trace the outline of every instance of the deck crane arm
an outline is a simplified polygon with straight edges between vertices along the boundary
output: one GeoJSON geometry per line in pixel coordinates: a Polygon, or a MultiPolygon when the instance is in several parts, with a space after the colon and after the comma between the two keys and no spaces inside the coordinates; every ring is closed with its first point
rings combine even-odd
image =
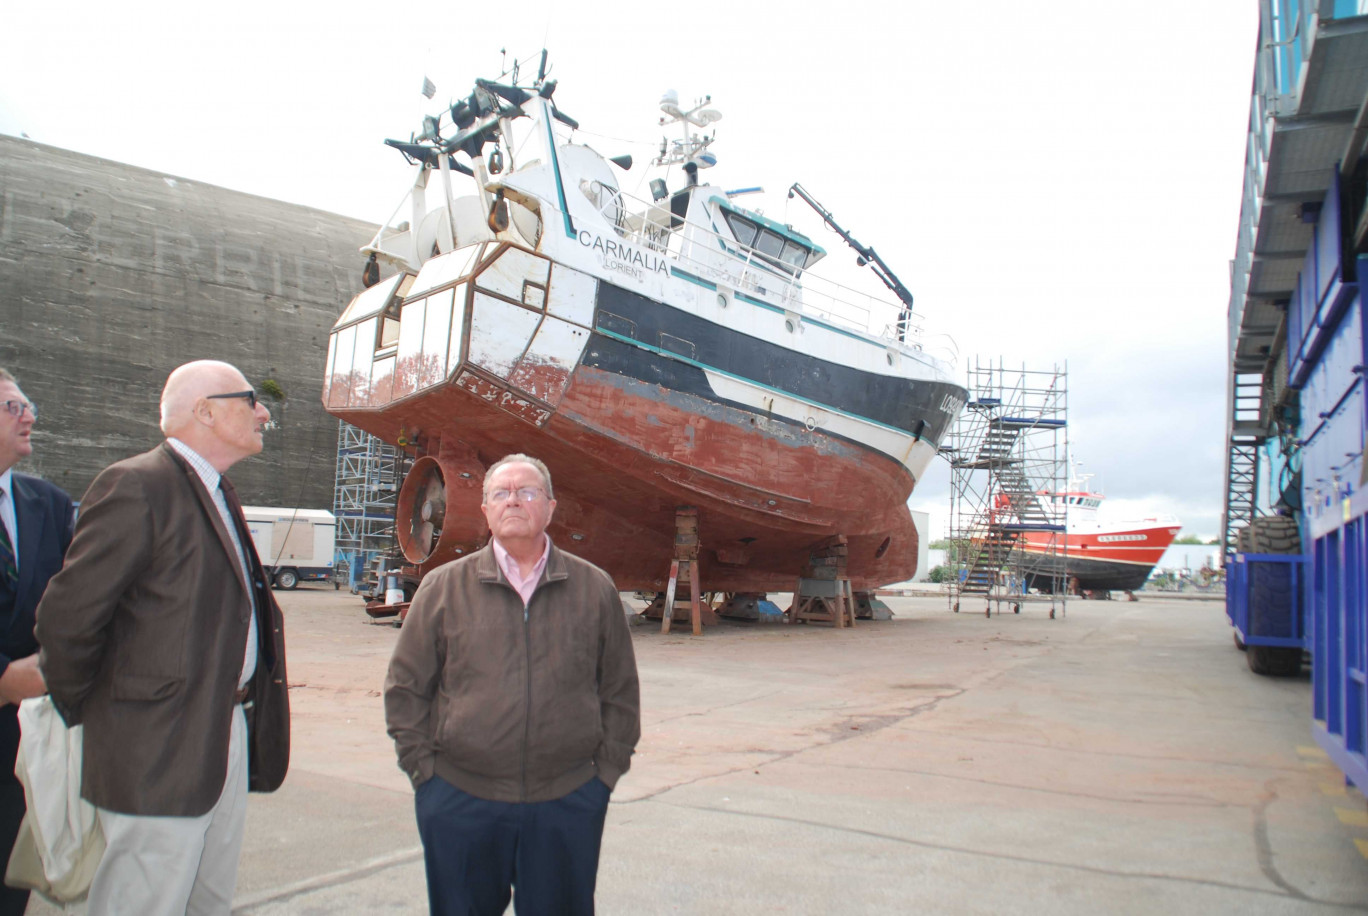
{"type": "Polygon", "coordinates": [[[836,222],[832,214],[810,195],[799,183],[795,182],[788,191],[789,199],[796,194],[812,207],[823,219],[826,224],[857,252],[859,266],[870,265],[874,273],[898,298],[902,304],[897,323],[897,340],[906,342],[906,334],[911,321],[913,302],[913,296],[878,254],[871,248],[862,244],[836,222]]]}

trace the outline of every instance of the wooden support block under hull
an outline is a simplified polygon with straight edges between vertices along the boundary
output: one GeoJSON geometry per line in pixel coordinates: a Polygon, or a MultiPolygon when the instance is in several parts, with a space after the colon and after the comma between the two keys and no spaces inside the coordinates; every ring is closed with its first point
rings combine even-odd
{"type": "MultiPolygon", "coordinates": [[[[701,635],[704,622],[699,581],[699,566],[697,558],[699,549],[698,526],[698,509],[690,506],[676,507],[675,520],[676,534],[668,584],[661,612],[661,632],[668,634],[678,610],[687,609],[687,619],[691,622],[693,635],[701,635]],[[681,576],[685,577],[683,584],[688,593],[688,601],[675,600],[681,576]]],[[[708,607],[710,623],[716,624],[717,619],[708,607]]]]}
{"type": "Polygon", "coordinates": [[[793,602],[788,615],[789,623],[826,623],[838,628],[855,627],[856,605],[848,572],[848,541],[844,535],[834,535],[813,547],[794,593],[793,602]]]}
{"type": "Polygon", "coordinates": [[[849,579],[826,580],[802,578],[794,594],[793,603],[789,611],[789,623],[823,623],[838,628],[855,627],[854,599],[849,579]]]}

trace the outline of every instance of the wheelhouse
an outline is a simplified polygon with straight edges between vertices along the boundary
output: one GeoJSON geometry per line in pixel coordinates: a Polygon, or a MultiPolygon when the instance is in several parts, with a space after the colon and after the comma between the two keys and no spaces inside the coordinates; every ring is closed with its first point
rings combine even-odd
{"type": "Polygon", "coordinates": [[[719,209],[731,232],[740,246],[749,249],[766,262],[787,273],[795,275],[815,264],[826,255],[825,250],[801,233],[762,215],[719,201],[719,209]]]}

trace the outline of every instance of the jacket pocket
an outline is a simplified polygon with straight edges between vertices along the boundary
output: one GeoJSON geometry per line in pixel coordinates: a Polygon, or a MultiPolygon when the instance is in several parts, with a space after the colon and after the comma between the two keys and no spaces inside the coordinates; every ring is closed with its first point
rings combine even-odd
{"type": "Polygon", "coordinates": [[[133,701],[158,701],[174,696],[180,692],[184,686],[185,678],[159,675],[116,675],[112,680],[110,687],[110,694],[113,699],[133,701]]]}

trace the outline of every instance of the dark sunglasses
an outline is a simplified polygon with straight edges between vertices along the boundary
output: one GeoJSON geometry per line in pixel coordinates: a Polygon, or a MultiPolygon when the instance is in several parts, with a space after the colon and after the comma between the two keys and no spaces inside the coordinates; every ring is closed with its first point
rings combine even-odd
{"type": "Polygon", "coordinates": [[[207,399],[226,399],[245,398],[248,402],[250,408],[254,409],[257,403],[257,397],[255,391],[251,390],[220,394],[206,396],[207,399]]]}

